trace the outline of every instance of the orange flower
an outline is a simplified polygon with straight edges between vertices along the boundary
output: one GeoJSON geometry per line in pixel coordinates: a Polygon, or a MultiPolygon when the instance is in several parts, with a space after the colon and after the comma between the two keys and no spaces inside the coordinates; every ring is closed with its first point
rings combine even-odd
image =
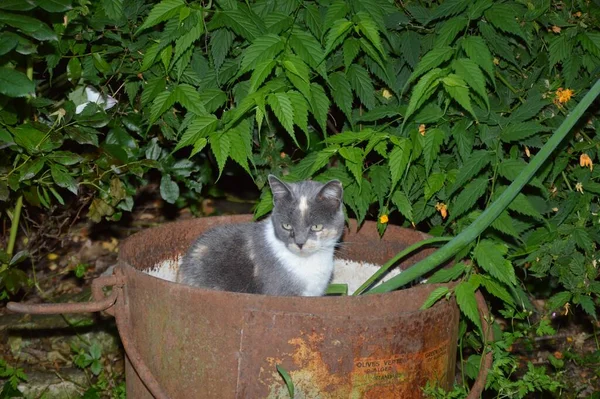
{"type": "Polygon", "coordinates": [[[426,127],[425,124],[421,124],[419,127],[419,133],[423,136],[425,136],[426,131],[426,127]]]}
{"type": "Polygon", "coordinates": [[[574,93],[571,89],[567,89],[559,88],[556,92],[555,102],[557,102],[561,104],[568,102],[570,100],[574,93]]]}
{"type": "Polygon", "coordinates": [[[578,18],[581,17],[582,14],[581,11],[579,11],[575,13],[574,12],[573,16],[578,18]]]}
{"type": "Polygon", "coordinates": [[[389,220],[388,215],[384,214],[379,217],[379,221],[381,224],[385,224],[388,223],[389,220]]]}
{"type": "Polygon", "coordinates": [[[553,25],[551,29],[554,33],[558,33],[557,34],[561,32],[561,28],[559,26],[553,25]]]}
{"type": "Polygon", "coordinates": [[[443,219],[447,218],[448,214],[447,207],[447,205],[441,202],[438,202],[435,207],[435,208],[441,215],[443,219]]]}
{"type": "Polygon", "coordinates": [[[582,153],[580,156],[580,166],[583,167],[589,167],[591,172],[592,170],[593,172],[593,162],[591,158],[586,153],[582,153]]]}

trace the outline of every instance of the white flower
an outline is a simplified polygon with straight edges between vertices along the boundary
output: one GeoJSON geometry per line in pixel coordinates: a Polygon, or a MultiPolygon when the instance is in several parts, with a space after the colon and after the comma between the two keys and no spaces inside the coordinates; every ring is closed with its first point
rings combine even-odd
{"type": "Polygon", "coordinates": [[[85,90],[87,101],[77,106],[75,112],[76,114],[80,114],[85,108],[89,103],[95,103],[100,106],[105,110],[107,110],[111,108],[117,104],[117,100],[110,96],[103,97],[100,93],[93,88],[89,87],[86,87],[85,90]]]}

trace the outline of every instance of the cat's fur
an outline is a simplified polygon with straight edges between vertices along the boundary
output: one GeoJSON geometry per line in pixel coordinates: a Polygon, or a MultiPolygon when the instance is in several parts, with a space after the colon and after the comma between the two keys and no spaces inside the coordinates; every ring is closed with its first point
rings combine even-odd
{"type": "Polygon", "coordinates": [[[334,248],[342,234],[344,226],[342,203],[343,190],[340,181],[333,180],[325,184],[312,181],[285,183],[270,175],[269,182],[273,195],[274,207],[270,216],[262,222],[220,226],[209,231],[199,237],[182,259],[177,278],[178,282],[195,286],[227,291],[287,296],[319,296],[324,294],[332,276],[334,248]]]}

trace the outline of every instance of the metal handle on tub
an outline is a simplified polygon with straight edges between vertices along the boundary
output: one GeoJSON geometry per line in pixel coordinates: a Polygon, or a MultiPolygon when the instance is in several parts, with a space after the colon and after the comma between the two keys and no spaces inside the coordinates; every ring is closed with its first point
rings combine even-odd
{"type": "Polygon", "coordinates": [[[82,313],[105,311],[115,317],[120,337],[128,358],[137,374],[154,397],[158,399],[168,399],[168,397],[144,362],[139,352],[133,343],[128,308],[124,301],[123,290],[125,279],[123,275],[117,272],[115,275],[99,277],[92,281],[92,293],[95,301],[84,303],[31,304],[9,302],[6,307],[12,311],[20,313],[39,314],[82,313]],[[103,288],[113,286],[113,292],[105,298],[103,288]]]}

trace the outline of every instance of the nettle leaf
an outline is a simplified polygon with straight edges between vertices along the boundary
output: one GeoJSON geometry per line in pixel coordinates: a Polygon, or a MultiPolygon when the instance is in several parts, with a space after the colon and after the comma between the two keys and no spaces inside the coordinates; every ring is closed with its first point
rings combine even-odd
{"type": "Polygon", "coordinates": [[[434,273],[431,277],[427,279],[427,284],[443,283],[451,281],[456,279],[464,273],[466,269],[466,264],[460,262],[448,268],[443,268],[434,273]]]}
{"type": "Polygon", "coordinates": [[[467,161],[460,167],[454,183],[448,194],[450,195],[483,170],[492,160],[492,154],[490,151],[480,150],[476,150],[471,155],[467,161]]]}
{"type": "MultiPolygon", "coordinates": [[[[124,17],[123,10],[123,4],[124,0],[102,0],[102,6],[107,17],[115,21],[117,21],[124,17]]],[[[57,12],[63,12],[69,9],[71,9],[70,0],[59,0],[64,3],[67,3],[64,7],[68,7],[57,12]]],[[[48,2],[53,2],[57,0],[51,0],[48,2]]]]}
{"type": "Polygon", "coordinates": [[[594,32],[581,32],[577,37],[579,42],[584,49],[597,57],[600,57],[600,33],[594,32]]]}
{"type": "Polygon", "coordinates": [[[490,8],[493,4],[493,0],[478,0],[470,4],[468,11],[468,16],[470,20],[474,20],[478,19],[483,15],[484,11],[490,8]]]}
{"type": "Polygon", "coordinates": [[[366,13],[361,11],[361,12],[356,13],[355,17],[358,22],[357,23],[358,30],[364,35],[380,54],[384,57],[386,56],[379,34],[378,28],[376,24],[370,16],[366,13]]]}
{"type": "Polygon", "coordinates": [[[35,83],[32,81],[23,73],[7,67],[0,67],[0,93],[9,97],[24,97],[35,92],[35,83]]]}
{"type": "Polygon", "coordinates": [[[543,220],[543,216],[535,208],[527,197],[527,196],[520,192],[515,199],[509,204],[508,208],[513,211],[526,216],[530,216],[538,220],[543,220]]]}
{"type": "MultiPolygon", "coordinates": [[[[512,182],[520,173],[527,164],[523,159],[504,159],[498,168],[498,174],[512,182]]],[[[536,177],[533,177],[528,183],[528,185],[534,186],[544,190],[546,189],[542,182],[536,177]]]]}
{"type": "Polygon", "coordinates": [[[423,151],[424,161],[425,159],[426,174],[429,175],[432,166],[434,161],[437,157],[440,152],[441,146],[443,144],[445,137],[444,131],[438,128],[434,128],[427,131],[424,140],[423,151]]]}
{"type": "Polygon", "coordinates": [[[348,169],[352,173],[355,178],[358,185],[360,186],[363,180],[362,175],[363,157],[363,153],[362,149],[354,147],[343,147],[339,149],[339,154],[346,160],[345,164],[348,169]]]}
{"type": "Polygon", "coordinates": [[[448,0],[443,2],[435,9],[430,17],[428,22],[431,22],[441,18],[447,18],[454,15],[458,14],[464,11],[471,2],[470,0],[448,0]]]}
{"type": "Polygon", "coordinates": [[[538,133],[551,130],[545,126],[544,126],[537,122],[533,121],[529,121],[527,122],[513,123],[506,126],[501,132],[500,139],[505,142],[519,141],[534,135],[538,133]]]}
{"type": "Polygon", "coordinates": [[[347,79],[359,98],[366,108],[371,109],[375,106],[375,97],[374,92],[375,90],[370,76],[367,70],[363,67],[357,64],[352,64],[346,72],[347,79]]]}
{"type": "Polygon", "coordinates": [[[492,222],[491,227],[500,232],[508,235],[512,237],[519,238],[519,234],[516,230],[514,226],[515,226],[514,220],[510,217],[509,213],[505,210],[492,222]]]}
{"type": "Polygon", "coordinates": [[[293,140],[295,144],[299,147],[294,131],[294,110],[289,96],[285,93],[271,93],[267,99],[267,104],[271,107],[277,118],[293,140]]]}
{"type": "Polygon", "coordinates": [[[271,73],[276,64],[277,64],[275,60],[267,60],[257,64],[251,76],[250,82],[250,86],[248,90],[248,94],[254,93],[271,73]]]}
{"type": "Polygon", "coordinates": [[[265,24],[266,28],[269,33],[279,34],[283,31],[288,29],[293,22],[293,18],[286,14],[278,12],[274,12],[267,15],[264,19],[265,24]]]}
{"type": "Polygon", "coordinates": [[[415,86],[411,95],[407,109],[405,113],[405,123],[423,104],[437,89],[441,77],[445,74],[440,68],[435,68],[424,75],[415,86]]]}
{"type": "Polygon", "coordinates": [[[326,124],[329,111],[330,104],[329,99],[324,90],[319,84],[315,83],[311,83],[311,100],[310,98],[311,111],[322,130],[325,135],[327,131],[326,128],[326,124]]]}
{"type": "Polygon", "coordinates": [[[453,200],[453,205],[450,209],[450,216],[449,221],[454,220],[473,207],[480,197],[482,197],[486,191],[488,185],[488,181],[487,177],[480,177],[480,178],[473,180],[467,184],[458,196],[453,200]]]}
{"type": "Polygon", "coordinates": [[[165,201],[169,203],[174,204],[179,197],[180,193],[179,187],[177,183],[173,181],[170,175],[166,174],[162,176],[160,186],[160,192],[161,196],[165,201]]]}
{"type": "Polygon", "coordinates": [[[322,38],[323,30],[322,14],[320,13],[320,9],[314,4],[308,3],[304,5],[304,20],[308,28],[313,35],[320,39],[322,38]]]}
{"type": "Polygon", "coordinates": [[[305,61],[314,69],[318,71],[321,75],[325,75],[325,64],[320,62],[324,59],[324,51],[320,43],[316,40],[314,36],[308,32],[296,29],[290,37],[289,42],[295,53],[305,61]]]}
{"type": "Polygon", "coordinates": [[[349,38],[343,42],[343,49],[344,65],[347,70],[352,64],[354,60],[359,53],[361,48],[360,40],[353,38],[349,38]]]}
{"type": "Polygon", "coordinates": [[[469,21],[466,17],[458,16],[447,21],[443,24],[437,33],[436,41],[435,42],[434,47],[440,47],[449,46],[454,40],[459,32],[463,31],[466,28],[469,21]]]}
{"type": "MultiPolygon", "coordinates": [[[[194,24],[190,30],[176,40],[175,51],[175,55],[173,58],[173,62],[176,62],[183,54],[187,50],[201,37],[204,32],[204,23],[199,22],[194,24]]],[[[198,19],[201,20],[201,14],[198,19]]]]}
{"type": "Polygon", "coordinates": [[[482,328],[477,306],[477,302],[475,296],[475,288],[472,283],[465,281],[459,284],[455,287],[454,292],[456,297],[457,303],[462,313],[476,325],[479,328],[480,332],[482,328]]]}
{"type": "Polygon", "coordinates": [[[206,110],[202,104],[203,102],[199,92],[192,86],[188,84],[179,84],[175,89],[172,94],[177,102],[178,102],[188,110],[193,112],[197,115],[207,114],[206,110]]]}
{"type": "Polygon", "coordinates": [[[173,17],[179,14],[181,8],[185,6],[185,2],[182,0],[163,0],[158,4],[153,7],[148,16],[145,20],[143,24],[138,29],[135,34],[138,35],[142,31],[146,29],[156,25],[173,17]]]}
{"type": "Polygon", "coordinates": [[[592,248],[594,243],[588,232],[584,228],[578,227],[571,230],[571,236],[574,239],[575,243],[581,250],[586,251],[592,248]]]}
{"type": "Polygon", "coordinates": [[[175,102],[175,95],[169,91],[165,91],[157,95],[151,107],[150,118],[150,123],[154,124],[162,114],[172,107],[175,102]]]}
{"type": "Polygon", "coordinates": [[[488,293],[496,297],[504,302],[504,303],[514,307],[515,303],[513,298],[508,291],[502,284],[487,276],[481,275],[477,275],[480,277],[479,281],[488,293]]]}
{"type": "Polygon", "coordinates": [[[335,103],[350,121],[352,116],[352,107],[353,99],[352,89],[348,80],[344,74],[340,72],[335,72],[329,75],[329,83],[331,87],[331,94],[335,103]]]}
{"type": "Polygon", "coordinates": [[[516,278],[513,266],[509,261],[504,258],[508,251],[507,245],[502,243],[486,239],[484,239],[478,243],[474,251],[474,255],[478,265],[499,281],[507,285],[512,286],[516,286],[516,278]]]}
{"type": "Polygon", "coordinates": [[[308,110],[309,106],[307,100],[303,95],[296,91],[288,91],[287,94],[291,102],[294,113],[294,122],[305,134],[308,143],[310,141],[310,137],[308,129],[308,110]]]}
{"type": "Polygon", "coordinates": [[[169,70],[169,66],[172,58],[173,52],[173,48],[171,45],[167,45],[160,53],[160,58],[166,71],[168,72],[169,70]]]}
{"type": "Polygon", "coordinates": [[[554,310],[563,306],[568,302],[570,301],[572,297],[571,293],[567,291],[563,291],[556,294],[549,298],[547,302],[546,303],[546,307],[550,310],[554,310]]]}
{"type": "Polygon", "coordinates": [[[389,191],[391,182],[390,178],[390,174],[387,167],[382,165],[374,165],[369,168],[368,176],[374,191],[380,203],[383,204],[386,198],[389,191]]]}
{"type": "Polygon", "coordinates": [[[550,41],[549,50],[549,63],[551,68],[556,64],[565,60],[570,57],[572,52],[573,46],[569,38],[566,34],[562,34],[557,36],[550,41]]]}
{"type": "Polygon", "coordinates": [[[496,28],[505,32],[515,34],[527,42],[527,38],[516,19],[516,11],[518,8],[513,5],[497,3],[485,11],[484,14],[487,20],[496,28]]]}
{"type": "Polygon", "coordinates": [[[344,18],[334,21],[333,25],[327,34],[325,51],[324,57],[325,57],[340,44],[349,33],[353,23],[344,18]]]}
{"type": "Polygon", "coordinates": [[[425,183],[425,187],[424,192],[425,200],[429,200],[433,195],[443,188],[446,178],[446,174],[441,172],[435,172],[430,175],[425,183]]]}
{"type": "Polygon", "coordinates": [[[391,177],[392,184],[392,188],[394,188],[400,179],[400,177],[404,174],[408,164],[411,157],[412,147],[412,143],[406,138],[399,138],[398,141],[390,153],[389,158],[389,166],[391,177]]]}
{"type": "Polygon", "coordinates": [[[306,179],[328,164],[330,158],[337,153],[339,147],[335,146],[330,146],[320,151],[310,152],[295,165],[292,169],[292,174],[300,180],[306,179]]]}
{"type": "MultiPolygon", "coordinates": [[[[328,140],[329,143],[346,144],[344,145],[356,144],[368,140],[376,134],[372,129],[368,128],[363,130],[355,132],[356,131],[346,131],[342,132],[330,137],[328,140]]],[[[365,151],[365,155],[369,152],[365,151]]]]}
{"type": "Polygon", "coordinates": [[[518,122],[522,122],[530,119],[538,115],[542,109],[551,102],[547,99],[543,99],[540,93],[535,92],[534,94],[528,96],[524,103],[520,105],[517,109],[512,112],[508,119],[512,123],[518,122]]]}
{"type": "Polygon", "coordinates": [[[299,57],[289,54],[286,57],[282,64],[284,67],[287,78],[291,81],[295,88],[308,98],[310,98],[310,85],[309,68],[299,57]]]}
{"type": "Polygon", "coordinates": [[[214,112],[226,103],[227,99],[227,94],[223,91],[219,89],[204,89],[199,94],[200,99],[202,104],[205,108],[207,113],[211,113],[214,112]]]}
{"type": "Polygon", "coordinates": [[[218,119],[213,115],[196,115],[186,130],[181,137],[174,150],[174,152],[186,146],[193,145],[202,138],[206,138],[215,130],[218,125],[218,119]]]}
{"type": "Polygon", "coordinates": [[[273,34],[268,34],[258,38],[244,51],[241,65],[240,74],[255,68],[258,63],[269,60],[275,59],[278,54],[283,51],[284,46],[284,42],[282,41],[280,36],[273,34]]]}
{"type": "Polygon", "coordinates": [[[450,59],[455,53],[455,49],[451,47],[445,46],[443,47],[438,47],[431,50],[426,54],[423,57],[413,72],[410,76],[403,90],[404,91],[408,86],[411,83],[424,73],[429,71],[428,75],[435,70],[440,71],[436,68],[442,64],[450,59]]]}
{"type": "Polygon", "coordinates": [[[596,320],[597,320],[598,316],[596,310],[596,306],[594,300],[589,296],[582,295],[578,295],[574,298],[573,302],[580,306],[586,313],[596,320]]]}
{"type": "Polygon", "coordinates": [[[458,76],[460,76],[485,102],[489,112],[490,105],[488,96],[485,85],[485,79],[483,74],[478,65],[470,59],[465,58],[461,58],[453,61],[452,66],[458,76]]]}
{"type": "Polygon", "coordinates": [[[479,65],[487,74],[494,84],[495,80],[493,57],[484,39],[479,36],[466,36],[461,42],[462,47],[469,58],[479,65]]]}
{"type": "Polygon", "coordinates": [[[346,1],[340,0],[336,0],[331,4],[327,7],[327,11],[325,17],[324,26],[329,27],[333,25],[337,21],[343,18],[347,15],[348,11],[348,5],[346,1]]]}
{"type": "Polygon", "coordinates": [[[249,41],[253,41],[257,37],[261,35],[266,29],[263,23],[250,8],[246,7],[242,9],[227,10],[222,12],[217,12],[213,18],[212,23],[218,22],[218,27],[226,26],[245,39],[249,41]]]}
{"type": "Polygon", "coordinates": [[[229,155],[231,145],[229,136],[222,131],[218,131],[209,134],[209,142],[213,153],[217,162],[219,171],[219,178],[223,171],[226,162],[229,155]]]}
{"type": "Polygon", "coordinates": [[[265,187],[262,191],[259,201],[254,209],[254,220],[258,219],[271,211],[273,207],[273,199],[271,191],[265,187]]]}
{"type": "Polygon", "coordinates": [[[392,196],[392,202],[403,216],[410,221],[414,221],[412,206],[405,193],[401,190],[396,190],[392,196]]]}
{"type": "Polygon", "coordinates": [[[444,286],[441,286],[432,291],[429,296],[423,304],[420,309],[424,310],[429,308],[439,301],[442,298],[447,295],[449,291],[450,291],[448,287],[444,286]]]}
{"type": "Polygon", "coordinates": [[[471,99],[470,101],[468,86],[463,78],[456,74],[449,74],[449,75],[441,79],[445,89],[450,96],[455,100],[477,120],[477,117],[471,105],[471,99]]]}
{"type": "Polygon", "coordinates": [[[250,176],[251,173],[248,161],[252,156],[252,140],[250,128],[250,124],[247,119],[237,125],[226,133],[229,137],[230,143],[231,144],[229,156],[245,170],[250,176]]]}
{"type": "MultiPolygon", "coordinates": [[[[516,66],[519,66],[515,58],[513,48],[509,45],[509,41],[503,36],[498,33],[491,24],[481,21],[478,25],[481,33],[489,45],[496,54],[503,58],[507,61],[516,66]]],[[[476,62],[478,61],[469,55],[469,57],[474,59],[476,62]]]]}
{"type": "Polygon", "coordinates": [[[235,37],[233,33],[227,29],[219,29],[211,32],[210,47],[211,54],[213,62],[215,69],[219,70],[231,48],[233,42],[235,37]]]}

